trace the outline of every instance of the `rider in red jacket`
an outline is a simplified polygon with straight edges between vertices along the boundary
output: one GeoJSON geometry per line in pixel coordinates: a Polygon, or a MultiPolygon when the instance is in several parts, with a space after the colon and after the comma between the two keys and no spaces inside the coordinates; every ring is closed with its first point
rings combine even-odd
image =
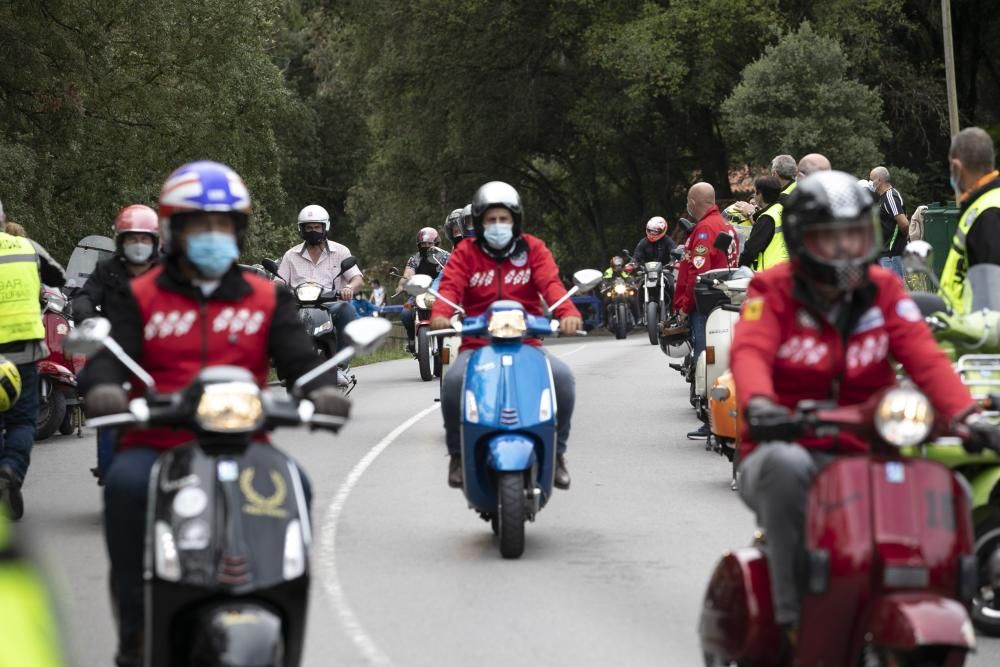
{"type": "MultiPolygon", "coordinates": [[[[567,293],[559,278],[558,268],[551,253],[540,239],[522,232],[523,211],[520,196],[514,188],[504,182],[492,181],[479,188],[471,204],[475,233],[473,242],[459,244],[451,256],[439,286],[439,293],[452,302],[463,306],[468,317],[484,313],[495,300],[513,300],[522,304],[530,314],[543,315],[542,299],[550,305],[567,293]]],[[[450,458],[448,483],[455,488],[460,488],[463,482],[460,454],[460,400],[465,372],[471,350],[484,345],[486,341],[467,337],[455,362],[444,378],[441,393],[441,401],[450,458]]],[[[568,439],[575,397],[573,376],[568,365],[548,354],[555,389],[558,415],[557,426],[557,458],[555,487],[569,489],[570,479],[564,455],[568,439]]],[[[583,325],[580,313],[568,298],[555,311],[562,335],[573,335],[583,325]]],[[[431,329],[450,328],[451,308],[440,298],[432,309],[431,329]]],[[[527,343],[539,345],[538,340],[528,339],[527,343]]]]}
{"type": "Polygon", "coordinates": [[[880,230],[870,193],[844,172],[821,171],[801,181],[787,202],[783,227],[791,261],[758,274],[751,283],[731,349],[731,364],[739,401],[747,416],[749,440],[741,452],[739,491],[746,504],[754,510],[766,534],[776,621],[786,628],[788,642],[796,641],[803,564],[805,510],[811,481],[834,454],[867,449],[864,442],[846,435],[789,442],[790,411],[802,399],[834,400],[840,404],[856,404],[896,382],[892,361],[898,361],[929,397],[939,417],[952,422],[963,419],[973,432],[972,446],[997,445],[999,432],[977,419],[973,399],[935,343],[915,303],[906,294],[896,276],[873,264],[881,248],[880,230]]]}

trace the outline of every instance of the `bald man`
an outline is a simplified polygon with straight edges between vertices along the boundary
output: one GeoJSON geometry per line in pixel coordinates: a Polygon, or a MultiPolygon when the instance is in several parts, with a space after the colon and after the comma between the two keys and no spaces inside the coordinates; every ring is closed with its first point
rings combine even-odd
{"type": "Polygon", "coordinates": [[[878,260],[880,265],[891,270],[902,278],[904,276],[901,258],[902,253],[908,240],[909,222],[905,214],[905,206],[901,194],[892,186],[890,172],[883,166],[877,166],[870,171],[869,179],[879,200],[879,211],[881,230],[883,238],[883,247],[878,260]]]}
{"type": "MultiPolygon", "coordinates": [[[[706,314],[698,313],[695,307],[694,288],[698,275],[709,270],[738,266],[739,253],[736,230],[723,218],[716,204],[714,187],[705,181],[693,184],[688,192],[687,210],[692,220],[697,221],[685,244],[685,254],[678,266],[678,275],[675,288],[673,308],[681,319],[689,317],[693,341],[693,352],[695,361],[705,346],[705,336],[706,314]],[[716,248],[717,237],[724,233],[731,237],[727,252],[716,248]]],[[[706,438],[709,433],[707,424],[703,424],[699,429],[687,434],[691,439],[706,438]]]]}
{"type": "Polygon", "coordinates": [[[831,170],[831,166],[830,162],[824,155],[817,153],[811,153],[802,157],[798,164],[798,172],[795,180],[800,181],[806,177],[818,171],[826,171],[831,170]]]}
{"type": "MultiPolygon", "coordinates": [[[[949,153],[950,179],[959,203],[959,221],[941,277],[941,291],[949,298],[956,312],[968,312],[986,305],[982,288],[977,284],[976,271],[969,272],[978,265],[1000,265],[1000,172],[996,171],[993,140],[988,133],[976,126],[961,130],[953,139],[949,153]]],[[[986,286],[992,282],[988,274],[983,276],[986,286]]],[[[998,289],[994,282],[988,289],[998,289]]]]}

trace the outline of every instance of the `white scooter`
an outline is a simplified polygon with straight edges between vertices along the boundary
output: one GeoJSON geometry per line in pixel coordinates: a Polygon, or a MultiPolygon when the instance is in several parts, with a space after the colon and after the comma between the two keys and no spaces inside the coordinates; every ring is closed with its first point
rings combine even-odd
{"type": "Polygon", "coordinates": [[[694,394],[696,399],[694,407],[700,419],[708,422],[707,405],[708,390],[729,367],[730,350],[736,322],[739,318],[740,306],[745,299],[748,286],[754,272],[746,266],[734,269],[721,269],[706,271],[699,276],[694,291],[698,313],[707,313],[705,350],[701,353],[696,361],[694,394]]]}

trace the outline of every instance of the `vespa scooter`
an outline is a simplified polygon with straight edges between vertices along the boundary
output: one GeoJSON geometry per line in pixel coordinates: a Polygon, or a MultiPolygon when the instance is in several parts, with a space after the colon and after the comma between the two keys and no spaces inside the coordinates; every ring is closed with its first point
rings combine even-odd
{"type": "Polygon", "coordinates": [[[162,453],[151,473],[145,554],[145,667],[222,666],[233,667],[298,667],[302,656],[309,582],[309,549],[312,538],[305,492],[297,465],[279,449],[258,441],[259,434],[278,427],[304,425],[336,431],[345,423],[342,418],[316,414],[312,402],[301,398],[305,386],[357,353],[368,353],[390,332],[391,324],[382,318],[364,318],[350,323],[343,333],[351,342],[326,362],[299,378],[286,398],[262,391],[245,368],[213,365],[202,370],[189,386],[173,394],[157,395],[153,379],[111,339],[108,319],[92,318],[78,326],[70,340],[75,349],[90,355],[103,346],[118,358],[147,389],[145,397],[132,399],[127,413],[90,419],[88,426],[111,427],[130,425],[177,426],[193,431],[194,442],[162,453]]]}
{"type": "Polygon", "coordinates": [[[59,289],[43,286],[41,291],[42,315],[46,343],[49,353],[47,357],[37,362],[39,394],[39,403],[35,439],[39,441],[47,439],[57,431],[66,436],[83,426],[82,411],[77,385],[77,375],[81,371],[85,361],[83,357],[67,353],[64,349],[64,342],[72,327],[72,322],[67,315],[68,303],[67,298],[59,289]]]}
{"type": "MultiPolygon", "coordinates": [[[[552,496],[556,457],[556,412],[555,393],[548,361],[543,351],[523,342],[526,337],[545,337],[557,331],[558,324],[550,318],[528,314],[518,302],[496,301],[485,314],[463,319],[461,335],[489,338],[490,343],[473,351],[469,360],[462,391],[462,439],[461,454],[464,477],[464,493],[470,507],[492,526],[499,539],[500,554],[505,558],[519,558],[525,549],[525,521],[533,521],[552,496]]],[[[576,292],[586,292],[601,282],[602,274],[595,270],[581,270],[574,275],[575,286],[563,297],[549,307],[551,312],[576,292]]],[[[430,289],[430,276],[414,276],[404,285],[407,292],[414,295],[430,292],[460,313],[464,310],[430,289]]],[[[434,335],[451,335],[459,332],[444,329],[434,335]]]]}

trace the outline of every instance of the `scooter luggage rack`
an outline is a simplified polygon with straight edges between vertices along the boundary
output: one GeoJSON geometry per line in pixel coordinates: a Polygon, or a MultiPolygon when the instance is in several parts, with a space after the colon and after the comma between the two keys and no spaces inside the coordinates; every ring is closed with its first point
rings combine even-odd
{"type": "Polygon", "coordinates": [[[973,392],[976,399],[985,398],[987,393],[995,392],[996,388],[1000,388],[1000,354],[968,354],[960,357],[955,364],[955,369],[966,386],[977,389],[990,388],[980,396],[978,392],[973,392]]]}

